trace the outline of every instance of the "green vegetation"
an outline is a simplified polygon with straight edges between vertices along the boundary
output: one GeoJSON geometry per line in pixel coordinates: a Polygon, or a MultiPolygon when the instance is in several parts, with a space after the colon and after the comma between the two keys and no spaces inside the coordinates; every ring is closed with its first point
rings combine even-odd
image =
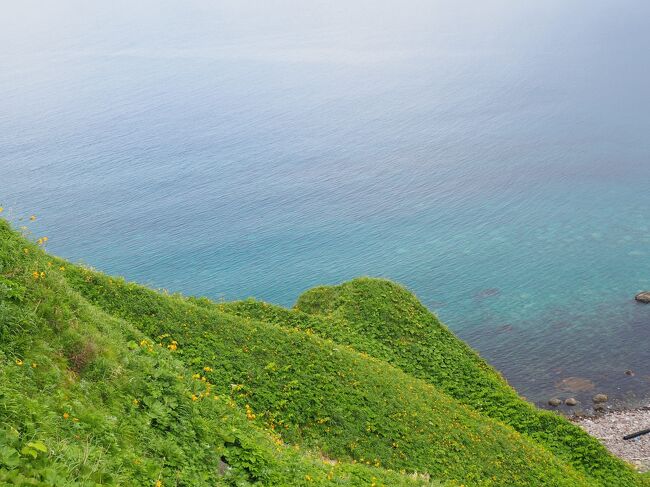
{"type": "Polygon", "coordinates": [[[410,293],[388,281],[361,279],[335,287],[316,288],[302,296],[293,311],[254,301],[219,303],[158,292],[54,258],[0,221],[0,485],[149,485],[153,486],[250,485],[523,485],[585,486],[644,485],[641,477],[564,419],[526,404],[491,368],[436,320],[410,293]]]}
{"type": "Polygon", "coordinates": [[[236,315],[311,331],[393,364],[409,374],[436,386],[460,402],[490,417],[505,423],[539,443],[583,473],[600,480],[606,485],[634,485],[634,474],[621,468],[621,462],[608,454],[599,442],[559,415],[538,409],[520,398],[501,376],[464,343],[458,339],[405,288],[386,280],[362,278],[337,286],[325,286],[312,289],[299,298],[293,311],[252,300],[220,304],[218,308],[236,315]]]}

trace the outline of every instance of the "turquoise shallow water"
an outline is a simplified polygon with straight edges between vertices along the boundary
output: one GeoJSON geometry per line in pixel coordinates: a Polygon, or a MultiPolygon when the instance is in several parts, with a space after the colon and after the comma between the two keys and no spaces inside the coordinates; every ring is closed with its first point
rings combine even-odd
{"type": "Polygon", "coordinates": [[[14,215],[38,214],[33,232],[50,236],[49,251],[157,287],[229,300],[251,296],[288,306],[309,287],[365,275],[390,277],[408,286],[457,333],[490,360],[527,397],[542,402],[551,395],[574,395],[556,387],[563,378],[580,377],[592,381],[595,389],[576,394],[586,403],[595,390],[630,405],[650,396],[650,309],[631,300],[636,291],[650,288],[650,120],[647,2],[548,2],[535,6],[512,2],[410,2],[309,3],[277,2],[261,5],[250,2],[115,2],[99,5],[68,1],[49,6],[27,3],[10,7],[0,22],[0,108],[0,203],[14,215]]]}

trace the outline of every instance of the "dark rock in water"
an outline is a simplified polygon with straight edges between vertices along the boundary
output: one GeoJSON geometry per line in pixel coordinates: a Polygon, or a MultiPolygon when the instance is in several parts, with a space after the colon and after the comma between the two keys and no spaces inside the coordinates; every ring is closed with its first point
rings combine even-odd
{"type": "Polygon", "coordinates": [[[645,291],[640,293],[635,296],[635,300],[642,303],[650,303],[650,291],[645,291]]]}
{"type": "Polygon", "coordinates": [[[478,298],[485,298],[495,296],[499,294],[500,294],[500,290],[497,288],[489,288],[481,291],[475,296],[478,298]]]}
{"type": "Polygon", "coordinates": [[[628,370],[625,371],[625,375],[628,376],[633,376],[635,375],[633,371],[628,369],[628,370]]]}
{"type": "Polygon", "coordinates": [[[568,398],[565,400],[565,404],[568,406],[575,406],[577,405],[577,401],[575,398],[571,397],[572,398],[568,398]]]}
{"type": "Polygon", "coordinates": [[[497,331],[500,332],[510,332],[513,330],[513,326],[509,324],[505,324],[497,328],[497,331]]]}
{"type": "Polygon", "coordinates": [[[548,402],[549,405],[555,407],[559,406],[562,402],[559,398],[551,398],[548,402]]]}
{"type": "Polygon", "coordinates": [[[608,396],[604,394],[601,393],[599,394],[594,395],[592,399],[594,403],[603,403],[608,401],[608,396]]]}

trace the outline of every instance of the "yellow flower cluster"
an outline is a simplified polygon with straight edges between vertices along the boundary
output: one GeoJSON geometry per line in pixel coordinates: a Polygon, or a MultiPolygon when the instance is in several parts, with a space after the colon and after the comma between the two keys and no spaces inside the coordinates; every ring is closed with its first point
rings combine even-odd
{"type": "MultiPolygon", "coordinates": [[[[197,394],[192,394],[191,398],[193,402],[201,399],[210,397],[212,394],[212,390],[213,384],[209,382],[205,376],[203,376],[199,373],[192,374],[192,379],[197,381],[205,385],[205,390],[197,394]]],[[[214,400],[218,400],[220,396],[214,395],[213,398],[214,400]]]]}
{"type": "Polygon", "coordinates": [[[246,411],[246,415],[248,420],[253,420],[257,417],[256,416],[253,412],[252,409],[249,404],[247,404],[245,405],[246,411]]]}
{"type": "MultiPolygon", "coordinates": [[[[24,365],[24,361],[21,359],[15,359],[15,362],[17,366],[22,366],[24,365]]],[[[37,368],[38,366],[38,364],[34,362],[31,363],[31,368],[37,368]]]]}
{"type": "Polygon", "coordinates": [[[47,236],[43,236],[45,237],[42,237],[37,240],[37,244],[39,245],[43,245],[48,241],[48,237],[47,236]]]}
{"type": "Polygon", "coordinates": [[[42,272],[34,271],[32,274],[33,278],[36,280],[40,279],[44,279],[46,276],[45,272],[41,271],[42,272]]]}
{"type": "MultiPolygon", "coordinates": [[[[176,351],[178,348],[178,342],[175,340],[171,340],[165,347],[171,351],[176,351]]],[[[166,340],[164,339],[170,338],[170,335],[167,333],[164,334],[160,335],[159,334],[158,339],[161,341],[157,344],[161,347],[165,346],[164,343],[166,340]]]]}
{"type": "Polygon", "coordinates": [[[148,351],[146,352],[152,353],[153,351],[153,343],[149,340],[145,338],[146,339],[142,339],[140,343],[140,347],[145,349],[148,351]]]}

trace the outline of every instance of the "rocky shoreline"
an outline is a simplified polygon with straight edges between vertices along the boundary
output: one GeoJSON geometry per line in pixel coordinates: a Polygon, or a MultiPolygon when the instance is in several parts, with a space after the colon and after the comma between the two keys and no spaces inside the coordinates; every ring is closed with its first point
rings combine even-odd
{"type": "MultiPolygon", "coordinates": [[[[624,437],[640,431],[650,429],[650,406],[633,409],[597,411],[592,415],[575,415],[568,418],[601,442],[613,454],[633,465],[642,472],[650,471],[650,433],[626,440],[624,437]]],[[[650,304],[650,291],[642,291],[635,296],[635,300],[640,303],[650,304]]],[[[624,373],[629,376],[634,376],[633,372],[629,370],[624,373]]],[[[594,395],[593,402],[600,403],[594,395]]],[[[601,395],[605,398],[603,402],[607,401],[607,396],[601,395]]],[[[551,404],[552,398],[548,405],[556,406],[551,404]]]]}
{"type": "Polygon", "coordinates": [[[611,453],[634,465],[638,469],[644,472],[650,470],[650,433],[630,440],[623,440],[624,436],[650,427],[650,407],[644,407],[640,409],[608,411],[589,416],[574,416],[569,419],[602,442],[611,453]]]}

